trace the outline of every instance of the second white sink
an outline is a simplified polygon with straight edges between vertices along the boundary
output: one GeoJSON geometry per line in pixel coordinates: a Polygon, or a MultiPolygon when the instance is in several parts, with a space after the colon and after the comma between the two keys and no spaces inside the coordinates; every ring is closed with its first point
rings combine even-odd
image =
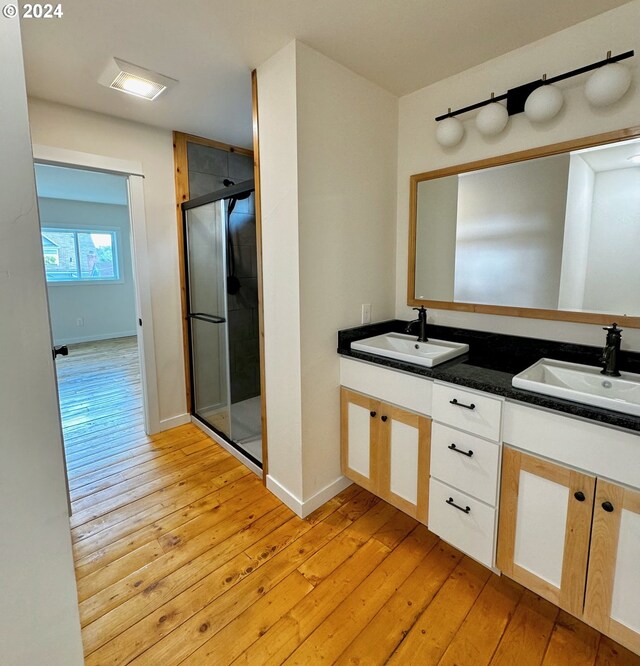
{"type": "Polygon", "coordinates": [[[389,333],[350,343],[353,349],[413,363],[428,367],[432,367],[463,354],[469,350],[469,346],[465,344],[433,339],[430,338],[427,342],[418,342],[416,336],[398,333],[389,333]]]}
{"type": "Polygon", "coordinates": [[[513,378],[512,383],[514,387],[595,406],[637,416],[640,416],[640,374],[622,372],[620,378],[603,375],[598,367],[543,358],[513,378]]]}

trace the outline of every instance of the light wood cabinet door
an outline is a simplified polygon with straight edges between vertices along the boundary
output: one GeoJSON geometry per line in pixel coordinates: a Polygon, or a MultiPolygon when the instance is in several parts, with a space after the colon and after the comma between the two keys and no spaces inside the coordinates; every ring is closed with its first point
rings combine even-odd
{"type": "Polygon", "coordinates": [[[498,541],[497,565],[505,574],[574,615],[582,616],[595,485],[595,478],[505,446],[503,450],[503,460],[498,541]]]}
{"type": "Polygon", "coordinates": [[[584,614],[585,621],[640,655],[640,492],[598,479],[596,488],[584,614]]]}
{"type": "Polygon", "coordinates": [[[428,512],[428,503],[431,419],[396,407],[380,403],[378,451],[378,495],[401,510],[426,524],[428,512]]]}
{"type": "Polygon", "coordinates": [[[428,500],[431,420],[424,416],[407,411],[342,387],[341,392],[341,450],[343,474],[368,490],[426,524],[428,512],[428,500]]]}
{"type": "Polygon", "coordinates": [[[379,401],[341,387],[341,459],[342,473],[362,487],[377,494],[378,478],[378,420],[380,408],[379,401]]]}

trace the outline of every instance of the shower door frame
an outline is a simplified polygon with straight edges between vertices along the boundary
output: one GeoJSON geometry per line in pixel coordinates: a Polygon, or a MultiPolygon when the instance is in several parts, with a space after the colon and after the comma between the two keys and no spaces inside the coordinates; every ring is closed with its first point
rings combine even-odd
{"type": "MultiPolygon", "coordinates": [[[[187,211],[193,209],[219,201],[223,201],[250,191],[255,193],[255,184],[253,178],[237,184],[181,203],[182,222],[183,276],[182,274],[186,308],[184,314],[186,325],[189,362],[189,385],[191,398],[189,408],[190,416],[225,448],[236,457],[241,456],[242,463],[250,462],[249,466],[258,476],[263,476],[264,468],[263,464],[224,433],[214,427],[202,417],[195,413],[195,396],[192,331],[190,317],[190,304],[189,253],[187,221],[187,211]]],[[[227,347],[226,362],[229,419],[231,427],[231,407],[230,394],[231,388],[229,362],[229,334],[227,326],[227,334],[225,338],[227,347]]],[[[228,325],[228,313],[227,300],[225,297],[225,317],[228,325]]],[[[228,223],[225,218],[225,254],[227,246],[226,238],[228,223]]],[[[228,207],[223,205],[224,216],[228,216],[228,207]]],[[[227,258],[224,254],[225,274],[227,258]]],[[[260,361],[260,371],[262,374],[262,365],[260,361]]]]}
{"type": "Polygon", "coordinates": [[[262,478],[265,485],[269,466],[268,443],[267,392],[265,370],[265,342],[262,251],[263,238],[261,194],[260,141],[258,103],[258,89],[257,70],[251,71],[252,111],[252,146],[253,150],[203,137],[173,130],[174,175],[176,210],[176,232],[178,243],[178,253],[180,280],[180,299],[182,312],[183,336],[183,350],[185,385],[186,412],[191,413],[191,397],[189,381],[190,370],[184,277],[183,254],[184,243],[181,205],[190,199],[188,153],[188,144],[201,145],[249,156],[254,162],[255,203],[258,285],[259,342],[262,439],[262,478]]]}

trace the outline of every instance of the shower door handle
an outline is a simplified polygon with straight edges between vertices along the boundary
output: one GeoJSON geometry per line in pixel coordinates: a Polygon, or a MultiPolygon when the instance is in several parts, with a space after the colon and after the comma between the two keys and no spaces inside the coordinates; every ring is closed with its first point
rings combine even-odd
{"type": "Polygon", "coordinates": [[[214,323],[216,324],[221,323],[225,323],[226,319],[218,316],[205,313],[190,313],[187,317],[194,319],[198,319],[210,323],[214,323]]]}

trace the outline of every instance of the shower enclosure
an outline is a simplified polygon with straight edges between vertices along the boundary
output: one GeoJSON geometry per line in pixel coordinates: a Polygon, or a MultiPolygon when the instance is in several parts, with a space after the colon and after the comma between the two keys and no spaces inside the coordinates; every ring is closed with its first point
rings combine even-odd
{"type": "Polygon", "coordinates": [[[182,203],[184,225],[186,288],[191,374],[192,416],[215,432],[256,466],[262,467],[257,269],[254,200],[254,184],[252,180],[182,203]]]}

